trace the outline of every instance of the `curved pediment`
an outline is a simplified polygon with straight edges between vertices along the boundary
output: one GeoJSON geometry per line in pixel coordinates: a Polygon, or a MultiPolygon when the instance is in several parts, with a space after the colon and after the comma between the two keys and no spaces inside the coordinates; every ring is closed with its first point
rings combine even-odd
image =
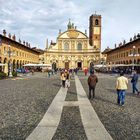
{"type": "Polygon", "coordinates": [[[68,30],[62,33],[58,36],[59,40],[61,37],[61,39],[63,38],[67,39],[65,38],[73,39],[86,38],[88,38],[87,35],[77,30],[73,29],[74,30],[68,30]]]}

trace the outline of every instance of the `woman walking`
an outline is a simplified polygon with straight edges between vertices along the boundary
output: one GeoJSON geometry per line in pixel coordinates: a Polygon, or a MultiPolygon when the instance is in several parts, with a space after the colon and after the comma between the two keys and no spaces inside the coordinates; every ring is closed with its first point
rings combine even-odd
{"type": "Polygon", "coordinates": [[[62,87],[66,88],[65,87],[66,76],[64,70],[61,74],[62,86],[62,87]]]}

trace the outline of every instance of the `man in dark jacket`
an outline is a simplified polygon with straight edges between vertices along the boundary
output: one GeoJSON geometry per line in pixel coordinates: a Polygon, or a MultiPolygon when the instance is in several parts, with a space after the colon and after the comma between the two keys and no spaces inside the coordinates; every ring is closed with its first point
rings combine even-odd
{"type": "Polygon", "coordinates": [[[136,90],[137,94],[138,96],[140,92],[138,91],[137,87],[138,79],[138,75],[136,71],[133,71],[133,75],[131,80],[133,92],[134,95],[136,90]]]}
{"type": "Polygon", "coordinates": [[[98,78],[97,77],[94,73],[94,71],[92,71],[90,76],[88,78],[89,92],[89,99],[91,99],[91,90],[93,94],[93,99],[95,96],[95,88],[97,81],[98,83],[98,78]]]}

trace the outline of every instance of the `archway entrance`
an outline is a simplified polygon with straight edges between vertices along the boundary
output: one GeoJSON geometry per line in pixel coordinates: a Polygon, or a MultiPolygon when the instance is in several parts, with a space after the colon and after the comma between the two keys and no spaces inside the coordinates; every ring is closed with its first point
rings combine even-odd
{"type": "Polygon", "coordinates": [[[77,64],[77,68],[80,69],[82,69],[82,62],[78,62],[77,64]]]}
{"type": "Polygon", "coordinates": [[[65,69],[69,69],[69,62],[65,62],[65,69]]]}
{"type": "Polygon", "coordinates": [[[17,61],[13,60],[13,71],[16,71],[16,62],[17,61]]]}
{"type": "Polygon", "coordinates": [[[52,69],[55,70],[56,70],[57,66],[56,68],[56,63],[54,61],[52,64],[52,69]]]}
{"type": "MultiPolygon", "coordinates": [[[[0,63],[2,63],[2,58],[0,56],[0,63]]],[[[2,67],[0,65],[0,73],[2,71],[2,67]]]]}

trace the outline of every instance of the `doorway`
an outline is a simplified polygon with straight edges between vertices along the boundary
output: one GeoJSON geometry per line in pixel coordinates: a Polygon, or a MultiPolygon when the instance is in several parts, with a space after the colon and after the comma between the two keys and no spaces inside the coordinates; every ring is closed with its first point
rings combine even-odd
{"type": "Polygon", "coordinates": [[[69,69],[69,62],[65,62],[65,69],[69,69]]]}
{"type": "Polygon", "coordinates": [[[78,62],[77,64],[77,68],[80,69],[82,69],[82,62],[78,62]]]}
{"type": "Polygon", "coordinates": [[[56,68],[56,64],[57,63],[53,62],[52,67],[53,70],[56,70],[57,66],[56,68]]]}

